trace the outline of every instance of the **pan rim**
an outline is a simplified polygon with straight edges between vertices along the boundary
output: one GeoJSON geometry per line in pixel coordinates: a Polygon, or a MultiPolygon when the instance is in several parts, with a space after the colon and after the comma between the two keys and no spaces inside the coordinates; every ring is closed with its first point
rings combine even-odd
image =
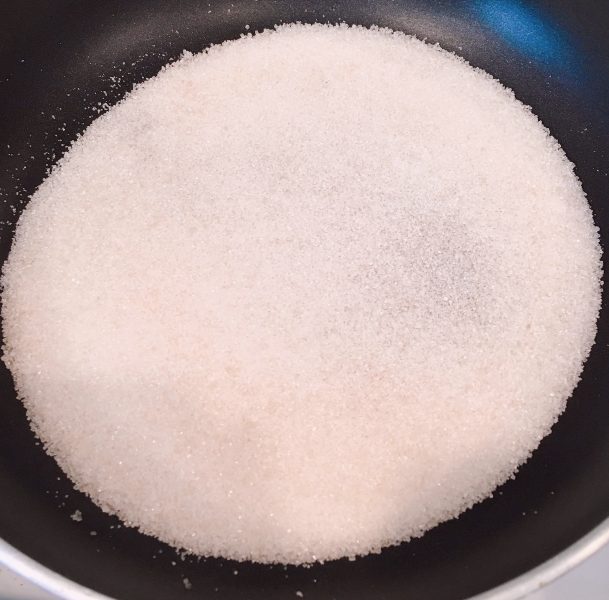
{"type": "MultiPolygon", "coordinates": [[[[609,544],[609,519],[608,517],[587,534],[550,559],[517,577],[485,592],[469,598],[469,600],[517,600],[544,587],[565,574],[601,549],[604,545],[609,544]]],[[[0,565],[4,567],[45,591],[65,600],[116,600],[110,597],[83,586],[39,563],[0,538],[0,565]]]]}

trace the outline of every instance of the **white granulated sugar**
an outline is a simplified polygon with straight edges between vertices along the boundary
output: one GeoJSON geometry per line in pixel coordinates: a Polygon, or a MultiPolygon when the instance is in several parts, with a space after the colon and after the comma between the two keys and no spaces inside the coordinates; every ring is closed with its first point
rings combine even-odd
{"type": "Polygon", "coordinates": [[[383,29],[293,25],[239,39],[184,58],[141,86],[87,129],[36,193],[21,219],[3,278],[4,355],[38,436],[79,488],[125,522],[191,553],[270,562],[299,563],[367,553],[418,535],[485,498],[527,459],[564,409],[593,342],[600,299],[600,249],[589,206],[570,162],[533,114],[491,77],[436,47],[383,29]]]}
{"type": "Polygon", "coordinates": [[[82,520],[82,514],[80,510],[75,510],[74,513],[73,513],[70,515],[71,519],[77,522],[81,522],[82,520]]]}

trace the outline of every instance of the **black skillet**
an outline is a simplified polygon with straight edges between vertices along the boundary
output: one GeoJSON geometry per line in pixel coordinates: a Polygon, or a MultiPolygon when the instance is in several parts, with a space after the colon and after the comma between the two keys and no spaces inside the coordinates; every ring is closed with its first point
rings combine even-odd
{"type": "MultiPolygon", "coordinates": [[[[593,209],[605,249],[609,234],[609,3],[596,1],[440,0],[339,0],[334,2],[274,0],[102,0],[3,0],[0,4],[0,258],[6,259],[17,217],[48,168],[95,116],[94,105],[117,102],[135,83],[148,78],[186,49],[194,52],[244,33],[246,23],[252,31],[291,21],[324,21],[386,26],[436,42],[494,75],[535,111],[573,160],[593,209]]],[[[0,559],[71,599],[88,597],[76,588],[27,561],[19,551],[61,575],[110,597],[133,600],[216,598],[223,600],[267,600],[297,598],[296,591],[309,600],[444,600],[470,597],[500,586],[563,553],[550,567],[521,578],[493,593],[493,598],[514,598],[583,557],[609,536],[609,473],[609,315],[606,301],[601,312],[598,336],[581,381],[564,416],[514,481],[510,481],[491,499],[412,542],[355,561],[341,560],[306,568],[261,566],[214,559],[182,561],[174,550],[131,529],[123,528],[76,491],[51,459],[47,457],[31,433],[8,372],[0,366],[0,537],[14,548],[0,543],[0,559]],[[68,518],[77,508],[83,512],[83,523],[68,518]],[[585,542],[563,552],[588,533],[585,542]]]]}

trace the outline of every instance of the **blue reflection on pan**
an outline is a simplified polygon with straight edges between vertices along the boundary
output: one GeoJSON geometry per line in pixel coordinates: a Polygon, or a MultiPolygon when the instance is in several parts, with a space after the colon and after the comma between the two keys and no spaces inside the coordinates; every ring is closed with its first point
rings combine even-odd
{"type": "Polygon", "coordinates": [[[573,72],[582,66],[577,52],[567,34],[549,15],[544,14],[541,10],[519,0],[476,0],[473,4],[473,10],[482,24],[490,29],[513,48],[528,58],[554,68],[573,72]]]}

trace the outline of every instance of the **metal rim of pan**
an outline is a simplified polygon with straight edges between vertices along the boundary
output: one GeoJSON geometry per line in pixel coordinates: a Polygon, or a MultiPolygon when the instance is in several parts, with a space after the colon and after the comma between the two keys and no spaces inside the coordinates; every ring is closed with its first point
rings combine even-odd
{"type": "MultiPolygon", "coordinates": [[[[472,597],[468,600],[517,600],[544,587],[569,571],[591,556],[609,542],[609,517],[579,540],[552,558],[533,569],[492,589],[472,597]]],[[[0,564],[44,590],[66,600],[112,600],[112,598],[83,586],[55,572],[34,560],[0,538],[0,564]]]]}

